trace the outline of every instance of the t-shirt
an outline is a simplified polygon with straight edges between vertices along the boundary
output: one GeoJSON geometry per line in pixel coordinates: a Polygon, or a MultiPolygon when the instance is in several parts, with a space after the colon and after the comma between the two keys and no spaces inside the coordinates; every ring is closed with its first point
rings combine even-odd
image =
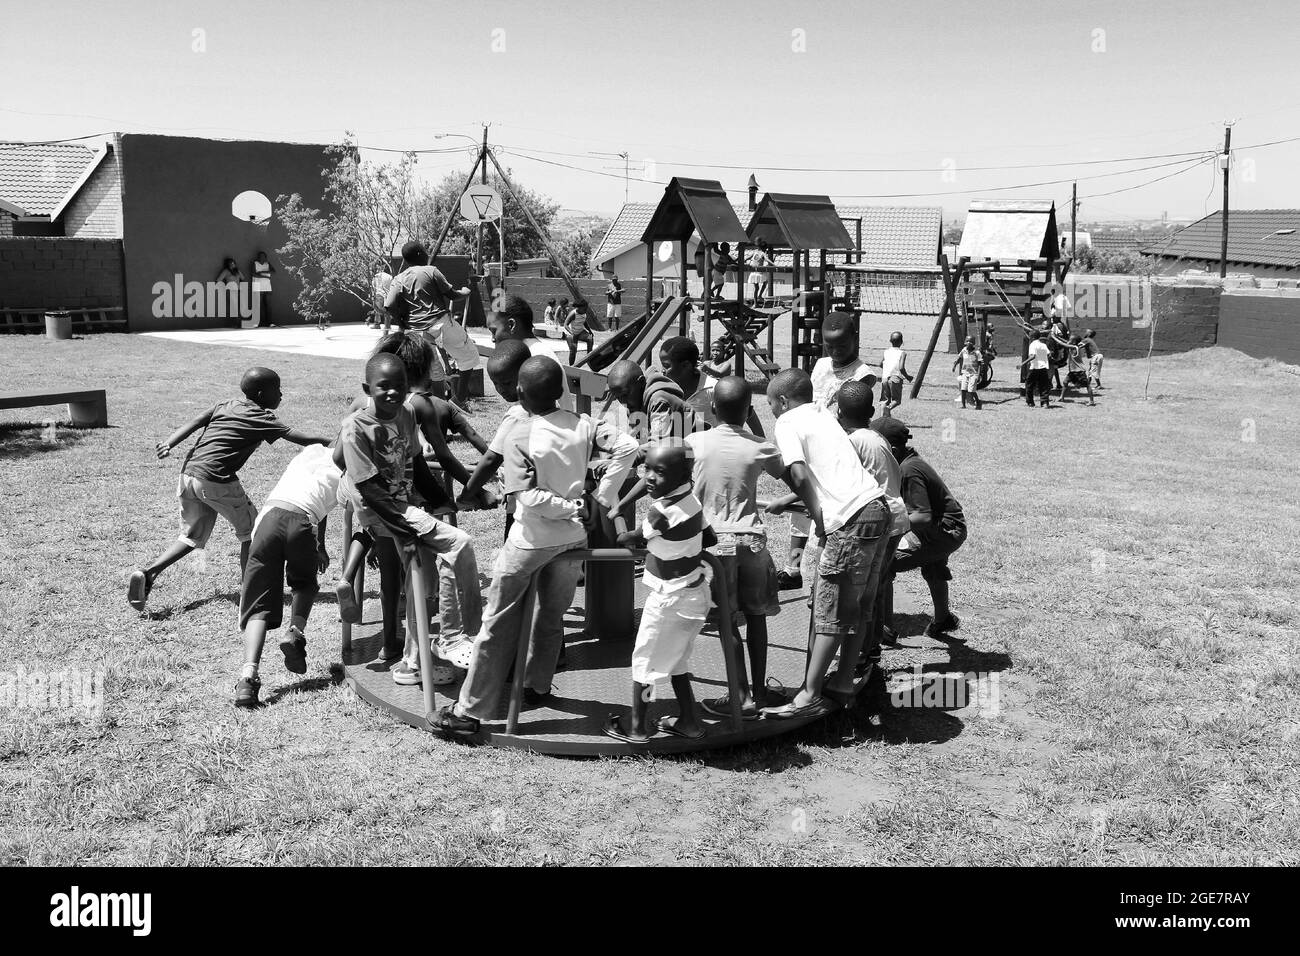
{"type": "Polygon", "coordinates": [[[381,271],[374,276],[371,282],[371,287],[372,301],[382,306],[393,281],[393,276],[387,272],[381,271]]]}
{"type": "Polygon", "coordinates": [[[906,351],[900,347],[891,346],[884,350],[882,359],[881,378],[886,381],[901,380],[906,377],[906,351]]]}
{"type": "Polygon", "coordinates": [[[972,374],[978,373],[983,363],[982,357],[978,350],[963,348],[959,354],[959,358],[961,362],[960,367],[961,373],[972,374]]]}
{"type": "Polygon", "coordinates": [[[747,431],[725,423],[707,431],[692,433],[686,441],[694,456],[692,478],[695,496],[701,501],[707,523],[718,533],[761,533],[766,531],[756,503],[759,476],[764,473],[779,478],[785,467],[774,443],[747,431]]]}
{"type": "Polygon", "coordinates": [[[901,497],[901,469],[887,440],[870,428],[858,428],[848,434],[864,468],[884,490],[892,517],[891,534],[904,535],[910,528],[905,505],[901,497]]]}
{"type": "Polygon", "coordinates": [[[703,547],[703,529],[707,525],[700,502],[687,482],[659,498],[651,499],[641,530],[648,550],[643,581],[650,590],[662,593],[678,590],[699,580],[703,547]]]}
{"type": "Polygon", "coordinates": [[[611,283],[607,287],[606,294],[607,302],[612,305],[621,304],[622,287],[611,283]]]}
{"type": "Polygon", "coordinates": [[[685,400],[698,420],[706,423],[711,427],[717,426],[717,420],[712,408],[713,392],[718,380],[706,373],[702,372],[699,379],[699,383],[695,392],[685,400]]]}
{"type": "Polygon", "coordinates": [[[261,442],[273,443],[289,432],[289,427],[278,419],[273,412],[245,398],[218,403],[211,411],[209,423],[203,428],[198,439],[182,463],[182,472],[193,477],[220,483],[238,481],[238,472],[261,442]]]}
{"type": "Polygon", "coordinates": [[[583,337],[589,334],[588,329],[587,322],[589,315],[581,312],[576,309],[571,309],[565,321],[565,331],[571,337],[583,337]]]}
{"type": "Polygon", "coordinates": [[[342,472],[333,460],[334,450],[328,446],[310,445],[293,458],[268,496],[267,502],[278,501],[298,507],[311,516],[313,522],[318,524],[326,518],[337,502],[337,498],[342,472]]]}
{"type": "Polygon", "coordinates": [[[391,311],[400,300],[408,305],[407,327],[416,331],[435,331],[449,310],[453,288],[440,270],[430,265],[409,267],[394,277],[385,297],[385,307],[391,311]]]}
{"type": "Polygon", "coordinates": [[[381,523],[379,517],[366,506],[356,486],[378,475],[382,486],[399,507],[409,502],[418,503],[418,495],[414,494],[412,456],[420,450],[418,428],[413,412],[403,404],[393,419],[385,421],[377,417],[369,406],[344,418],[339,439],[345,463],[345,473],[340,483],[339,497],[352,505],[361,524],[371,526],[381,523]]]}
{"type": "Polygon", "coordinates": [[[858,358],[840,368],[834,367],[832,360],[829,356],[824,356],[815,363],[811,376],[814,393],[814,404],[833,411],[837,409],[837,395],[839,387],[844,383],[851,380],[867,380],[868,385],[874,385],[878,379],[873,370],[858,358]]]}
{"type": "Polygon", "coordinates": [[[656,368],[652,368],[646,371],[644,393],[644,413],[648,418],[649,435],[639,435],[642,441],[648,440],[657,441],[672,437],[683,438],[697,430],[698,425],[694,411],[686,401],[679,386],[656,368]]]}
{"type": "MultiPolygon", "coordinates": [[[[772,262],[766,254],[760,249],[753,249],[745,255],[745,261],[748,268],[752,270],[761,270],[771,266],[772,262]]],[[[763,281],[767,278],[764,273],[760,272],[750,277],[754,282],[763,281]]]]}
{"type": "Polygon", "coordinates": [[[1028,347],[1029,368],[1033,370],[1040,369],[1048,369],[1050,365],[1050,352],[1045,342],[1036,338],[1028,347]]]}
{"type": "Polygon", "coordinates": [[[503,438],[505,493],[516,495],[517,505],[508,540],[519,548],[534,549],[564,546],[585,542],[586,534],[578,510],[591,460],[610,457],[614,462],[601,477],[594,495],[607,508],[617,502],[619,489],[631,469],[638,445],[630,436],[622,434],[606,423],[559,408],[544,415],[529,415],[514,424],[503,438]]]}
{"type": "Polygon", "coordinates": [[[934,535],[937,529],[951,536],[964,535],[966,527],[961,505],[952,495],[933,467],[912,450],[900,463],[900,472],[902,480],[902,495],[909,512],[925,512],[932,516],[932,524],[925,533],[917,535],[923,539],[934,535]]]}
{"type": "Polygon", "coordinates": [[[789,410],[776,420],[774,438],[785,467],[805,463],[822,508],[824,530],[828,535],[839,529],[866,504],[884,495],[885,491],[862,466],[856,450],[833,413],[812,403],[805,403],[789,410]]]}

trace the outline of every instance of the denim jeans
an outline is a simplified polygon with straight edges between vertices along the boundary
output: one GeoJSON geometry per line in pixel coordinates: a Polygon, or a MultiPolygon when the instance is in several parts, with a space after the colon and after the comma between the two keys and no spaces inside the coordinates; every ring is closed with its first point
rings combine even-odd
{"type": "Polygon", "coordinates": [[[875,601],[889,538],[888,533],[892,518],[883,498],[878,498],[864,506],[840,528],[827,536],[818,560],[818,576],[813,599],[813,610],[816,618],[815,631],[819,634],[843,635],[857,632],[864,607],[869,615],[875,601]]]}
{"type": "MultiPolygon", "coordinates": [[[[430,570],[436,570],[439,599],[439,643],[446,643],[477,632],[481,626],[482,602],[479,586],[477,561],[470,534],[438,520],[433,529],[420,537],[418,552],[427,583],[430,570]]],[[[418,670],[420,666],[418,635],[412,615],[416,612],[412,595],[407,594],[408,617],[403,660],[410,668],[418,670]]],[[[386,529],[381,526],[369,529],[382,534],[386,529]]]]}
{"type": "Polygon", "coordinates": [[[494,720],[501,690],[517,652],[527,591],[534,574],[540,569],[536,609],[524,678],[525,685],[540,693],[549,692],[559,652],[563,642],[563,615],[572,602],[581,568],[581,562],[569,561],[546,565],[556,555],[584,547],[583,543],[528,550],[507,541],[497,553],[481,628],[474,647],[474,654],[458,700],[457,713],[481,720],[494,720]]]}

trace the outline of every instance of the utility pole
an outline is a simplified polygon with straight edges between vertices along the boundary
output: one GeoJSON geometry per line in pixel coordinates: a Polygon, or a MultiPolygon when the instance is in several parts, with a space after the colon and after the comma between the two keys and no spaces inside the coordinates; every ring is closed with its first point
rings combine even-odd
{"type": "Polygon", "coordinates": [[[1077,193],[1077,182],[1073,182],[1072,187],[1071,214],[1071,256],[1077,259],[1077,245],[1076,243],[1077,227],[1076,219],[1078,206],[1077,193]]]}
{"type": "Polygon", "coordinates": [[[1226,123],[1225,128],[1225,134],[1223,151],[1220,161],[1223,177],[1223,190],[1222,213],[1220,278],[1226,278],[1228,253],[1229,195],[1231,123],[1226,123]]]}
{"type": "MultiPolygon", "coordinates": [[[[483,131],[482,144],[478,164],[481,168],[481,183],[487,186],[487,172],[488,126],[484,124],[483,131]]],[[[483,222],[479,221],[477,229],[475,269],[480,270],[486,278],[486,269],[483,264],[482,255],[483,233],[483,222]]]]}
{"type": "MultiPolygon", "coordinates": [[[[590,151],[589,154],[604,157],[621,159],[623,162],[623,166],[625,190],[625,205],[629,202],[630,163],[630,156],[628,151],[614,152],[610,152],[590,151]]],[[[607,169],[611,167],[606,166],[607,169]]]]}

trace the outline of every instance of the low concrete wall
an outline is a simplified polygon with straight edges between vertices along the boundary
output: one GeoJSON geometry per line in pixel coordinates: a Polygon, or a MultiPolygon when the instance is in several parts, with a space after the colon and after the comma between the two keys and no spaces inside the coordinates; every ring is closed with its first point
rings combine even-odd
{"type": "Polygon", "coordinates": [[[45,238],[20,237],[16,238],[0,238],[0,308],[29,309],[121,308],[124,304],[122,241],[115,239],[45,238]]]}
{"type": "MultiPolygon", "coordinates": [[[[548,298],[572,298],[563,279],[507,276],[505,289],[524,298],[534,309],[536,319],[539,323],[548,298]]],[[[644,307],[646,285],[644,280],[631,280],[623,283],[623,311],[625,317],[636,316],[644,307]]],[[[578,279],[577,284],[599,316],[604,317],[606,279],[578,279]]]]}
{"type": "Polygon", "coordinates": [[[1261,289],[1239,285],[1225,289],[1220,301],[1218,344],[1238,350],[1257,358],[1272,358],[1289,364],[1300,365],[1300,289],[1285,281],[1281,287],[1260,279],[1261,289]]]}

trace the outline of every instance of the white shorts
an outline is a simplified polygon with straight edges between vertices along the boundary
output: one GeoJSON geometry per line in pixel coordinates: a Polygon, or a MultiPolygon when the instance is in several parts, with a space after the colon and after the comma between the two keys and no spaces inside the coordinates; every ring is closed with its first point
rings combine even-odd
{"type": "Polygon", "coordinates": [[[687,673],[694,642],[703,627],[711,605],[710,575],[706,572],[701,583],[664,593],[651,590],[646,601],[632,654],[632,680],[640,684],[653,684],[658,680],[687,673]]]}
{"type": "Polygon", "coordinates": [[[606,309],[606,318],[621,318],[621,304],[607,304],[606,309]]]}

